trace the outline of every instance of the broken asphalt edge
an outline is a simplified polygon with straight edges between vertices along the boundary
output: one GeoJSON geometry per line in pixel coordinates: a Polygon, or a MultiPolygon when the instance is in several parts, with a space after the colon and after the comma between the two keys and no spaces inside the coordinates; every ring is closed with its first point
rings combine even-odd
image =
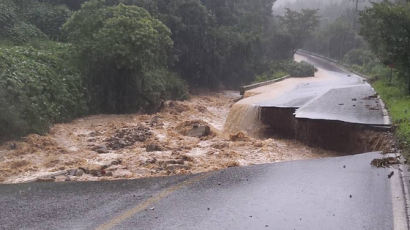
{"type": "MultiPolygon", "coordinates": [[[[357,72],[353,70],[349,67],[345,65],[342,64],[336,60],[332,59],[316,53],[301,49],[300,48],[297,52],[309,55],[315,57],[323,59],[330,62],[339,68],[346,72],[350,72],[356,75],[363,81],[367,82],[367,80],[369,77],[363,74],[357,72]]],[[[392,122],[385,104],[382,100],[378,94],[378,99],[380,103],[382,109],[384,120],[384,125],[388,126],[392,126],[392,122]]],[[[373,87],[369,84],[372,89],[377,93],[373,87]]]]}

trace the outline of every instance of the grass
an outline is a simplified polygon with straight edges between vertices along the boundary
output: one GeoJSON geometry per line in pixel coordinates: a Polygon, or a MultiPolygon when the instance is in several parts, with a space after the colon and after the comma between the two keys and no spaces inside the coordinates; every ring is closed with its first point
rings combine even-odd
{"type": "Polygon", "coordinates": [[[395,135],[398,141],[399,147],[402,151],[402,154],[410,164],[410,95],[407,89],[407,85],[404,79],[399,77],[397,72],[393,70],[393,78],[389,83],[388,79],[390,76],[390,69],[378,63],[372,63],[371,65],[365,66],[360,66],[354,65],[349,67],[367,76],[369,81],[385,103],[395,128],[395,135]]]}
{"type": "Polygon", "coordinates": [[[385,80],[376,80],[372,85],[379,94],[385,103],[392,119],[393,123],[396,128],[395,133],[400,145],[400,147],[403,151],[403,155],[410,163],[410,95],[406,92],[405,88],[405,84],[400,84],[400,82],[394,82],[390,84],[385,80]]]}
{"type": "Polygon", "coordinates": [[[285,73],[287,72],[281,71],[277,71],[279,72],[271,73],[265,73],[257,76],[254,81],[253,83],[258,83],[262,82],[276,79],[281,78],[289,74],[285,73]]]}

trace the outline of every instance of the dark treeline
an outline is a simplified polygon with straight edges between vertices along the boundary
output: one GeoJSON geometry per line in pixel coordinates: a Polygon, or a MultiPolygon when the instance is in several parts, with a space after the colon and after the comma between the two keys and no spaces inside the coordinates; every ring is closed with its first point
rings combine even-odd
{"type": "MultiPolygon", "coordinates": [[[[202,89],[234,89],[243,84],[279,77],[290,72],[296,76],[312,75],[312,67],[304,64],[299,66],[291,60],[303,30],[292,30],[286,25],[292,18],[277,18],[272,14],[273,0],[66,0],[1,0],[0,5],[0,121],[0,140],[33,132],[40,133],[46,131],[50,124],[68,120],[86,114],[105,113],[154,112],[159,110],[166,99],[186,99],[190,92],[202,89]]],[[[288,14],[299,22],[315,22],[315,15],[288,14]]]]}
{"type": "MultiPolygon", "coordinates": [[[[410,26],[409,16],[410,14],[409,1],[402,0],[380,1],[357,0],[353,1],[340,1],[330,2],[322,5],[319,12],[320,18],[320,22],[319,26],[303,44],[303,48],[338,60],[344,63],[352,66],[356,70],[372,76],[387,76],[391,78],[393,72],[396,77],[399,85],[407,85],[407,91],[410,92],[409,48],[410,26]],[[337,8],[337,14],[334,13],[337,8]]],[[[299,0],[291,4],[286,5],[296,10],[303,5],[299,0]]]]}
{"type": "Polygon", "coordinates": [[[151,1],[137,0],[116,0],[112,4],[120,2],[130,5],[136,5],[148,10],[153,16],[161,20],[172,32],[171,37],[174,43],[168,64],[170,68],[178,73],[194,87],[205,86],[216,88],[222,86],[230,88],[234,88],[244,83],[252,81],[255,75],[266,71],[270,60],[290,58],[291,56],[287,36],[275,27],[275,22],[271,10],[274,0],[257,0],[253,1],[243,0],[178,0],[174,1],[166,0],[155,0],[151,1]]]}

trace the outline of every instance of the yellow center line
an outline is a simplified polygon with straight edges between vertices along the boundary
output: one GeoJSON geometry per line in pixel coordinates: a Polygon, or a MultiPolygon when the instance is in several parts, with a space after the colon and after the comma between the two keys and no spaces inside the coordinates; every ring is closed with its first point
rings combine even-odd
{"type": "Polygon", "coordinates": [[[164,190],[157,195],[150,198],[130,209],[125,211],[119,215],[113,218],[109,221],[103,224],[96,228],[96,230],[108,230],[119,224],[124,221],[138,213],[144,210],[163,199],[167,197],[171,194],[178,190],[182,189],[184,187],[199,181],[203,179],[209,175],[207,174],[202,174],[189,179],[182,182],[176,185],[170,187],[164,190]]]}

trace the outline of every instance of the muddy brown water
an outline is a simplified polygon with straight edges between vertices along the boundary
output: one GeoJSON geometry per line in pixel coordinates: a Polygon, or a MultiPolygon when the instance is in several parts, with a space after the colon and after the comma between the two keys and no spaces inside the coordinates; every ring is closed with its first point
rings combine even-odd
{"type": "MultiPolygon", "coordinates": [[[[258,118],[259,110],[243,100],[235,104],[240,94],[231,90],[217,93],[204,93],[192,96],[189,100],[181,102],[172,101],[165,103],[164,109],[156,114],[100,115],[86,117],[67,123],[54,125],[46,136],[30,135],[19,141],[4,143],[0,148],[0,183],[17,183],[33,181],[94,181],[141,178],[205,172],[230,167],[286,161],[328,157],[337,155],[336,152],[308,146],[296,140],[268,137],[260,137],[252,135],[251,130],[263,129],[258,118]],[[189,121],[199,121],[210,126],[211,134],[200,138],[184,136],[184,124],[193,124],[189,121]]],[[[287,88],[291,88],[290,82],[287,88]]]]}

